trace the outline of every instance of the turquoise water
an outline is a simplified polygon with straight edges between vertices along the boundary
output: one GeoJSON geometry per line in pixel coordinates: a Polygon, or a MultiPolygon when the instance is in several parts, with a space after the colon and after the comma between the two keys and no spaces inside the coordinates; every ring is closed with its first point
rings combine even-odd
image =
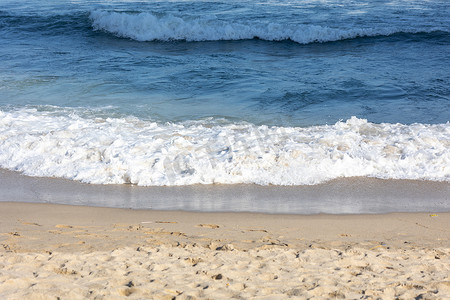
{"type": "Polygon", "coordinates": [[[339,177],[365,176],[392,179],[450,180],[450,141],[450,10],[447,1],[154,1],[15,1],[3,0],[0,7],[0,167],[35,176],[61,177],[92,183],[128,183],[144,185],[177,185],[223,183],[250,183],[284,185],[316,184],[339,177]]]}

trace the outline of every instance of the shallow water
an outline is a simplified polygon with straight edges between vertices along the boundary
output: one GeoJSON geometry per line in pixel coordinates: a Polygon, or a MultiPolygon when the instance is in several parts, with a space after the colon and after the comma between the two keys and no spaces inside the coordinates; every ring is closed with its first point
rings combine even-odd
{"type": "Polygon", "coordinates": [[[17,202],[50,203],[87,206],[94,206],[139,209],[196,211],[203,212],[246,212],[280,214],[375,214],[397,212],[450,212],[450,187],[449,183],[401,180],[384,180],[359,177],[340,179],[317,185],[288,187],[284,186],[236,185],[197,185],[162,187],[141,187],[130,185],[99,185],[85,184],[62,179],[29,177],[0,169],[0,202],[17,202]]]}

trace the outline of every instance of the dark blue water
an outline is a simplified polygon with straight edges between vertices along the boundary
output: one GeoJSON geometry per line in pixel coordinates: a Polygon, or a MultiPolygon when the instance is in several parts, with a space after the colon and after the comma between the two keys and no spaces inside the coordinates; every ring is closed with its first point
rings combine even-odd
{"type": "MultiPolygon", "coordinates": [[[[377,172],[352,174],[326,167],[320,181],[342,176],[371,176],[387,178],[420,178],[442,180],[449,177],[448,166],[440,166],[449,154],[450,84],[450,11],[447,0],[415,1],[155,1],[150,2],[116,1],[18,1],[3,0],[0,5],[0,110],[3,114],[2,167],[21,171],[33,175],[73,178],[90,182],[127,182],[135,163],[120,161],[120,180],[111,179],[116,171],[99,180],[87,180],[70,156],[72,171],[67,173],[46,169],[48,165],[59,164],[63,158],[47,161],[48,149],[43,150],[41,159],[36,159],[34,141],[20,150],[27,154],[16,158],[13,138],[19,132],[26,141],[28,132],[36,132],[35,138],[46,138],[60,146],[62,137],[46,136],[51,132],[88,128],[61,151],[63,157],[74,144],[89,152],[105,147],[100,140],[95,144],[81,143],[80,139],[99,135],[91,125],[111,119],[126,123],[128,134],[116,129],[109,139],[124,140],[126,150],[142,140],[144,134],[138,131],[154,122],[171,138],[180,134],[177,123],[189,129],[192,143],[207,148],[208,161],[214,160],[223,147],[233,153],[255,153],[251,145],[241,151],[235,150],[239,132],[232,131],[233,138],[210,149],[197,139],[203,134],[213,140],[228,130],[224,126],[245,123],[248,136],[239,136],[242,142],[250,139],[255,126],[296,127],[314,131],[317,125],[334,124],[354,117],[376,127],[380,124],[431,124],[442,126],[428,134],[437,136],[438,141],[430,142],[420,136],[420,130],[406,127],[399,135],[404,142],[408,135],[417,137],[418,144],[414,144],[414,168],[398,167],[404,171],[386,170],[384,159],[394,152],[400,159],[411,154],[399,141],[387,141],[393,127],[386,125],[380,134],[367,138],[382,139],[376,143],[399,148],[369,154],[372,150],[353,150],[347,154],[352,159],[375,161],[377,172]],[[200,133],[190,122],[217,129],[216,133],[200,133]],[[431,153],[428,147],[437,151],[430,157],[419,158],[419,152],[431,153]],[[421,164],[437,166],[421,175],[421,164]],[[23,120],[35,122],[24,126],[23,120]]],[[[177,148],[184,165],[173,172],[206,177],[201,160],[200,152],[184,145],[177,148]],[[183,151],[196,153],[188,163],[183,151]]],[[[290,135],[281,135],[283,143],[277,144],[264,129],[256,158],[272,151],[268,145],[282,145],[277,150],[292,156],[292,148],[286,146],[290,135]]],[[[316,183],[291,174],[288,179],[274,180],[275,184],[316,183]]],[[[181,181],[180,184],[217,182],[213,180],[181,181]]],[[[254,172],[245,163],[237,174],[254,172]]],[[[312,137],[312,141],[326,136],[327,128],[312,137]]],[[[170,147],[165,145],[154,149],[150,156],[170,147]]],[[[338,129],[332,128],[336,143],[340,140],[338,129]]],[[[330,152],[335,151],[338,144],[327,143],[330,152]]],[[[157,159],[153,157],[146,161],[151,169],[157,159]]],[[[315,174],[318,163],[306,166],[315,174]]],[[[271,181],[259,178],[248,182],[267,183],[271,181]]],[[[233,171],[222,171],[235,179],[233,171]]],[[[341,170],[355,167],[345,163],[341,170]]],[[[163,159],[176,160],[176,154],[163,159]]],[[[293,139],[294,145],[306,141],[293,139]]],[[[158,169],[165,176],[165,166],[158,169]]],[[[160,181],[152,179],[145,184],[160,181]]]]}
{"type": "Polygon", "coordinates": [[[0,69],[0,105],[5,106],[46,105],[78,107],[98,107],[113,106],[121,113],[162,120],[185,120],[219,116],[262,124],[303,126],[315,124],[333,124],[338,120],[356,116],[373,122],[428,123],[441,123],[449,121],[450,70],[450,13],[446,1],[392,1],[317,1],[215,2],[193,1],[144,3],[99,1],[61,2],[6,1],[0,7],[0,58],[3,63],[0,69]],[[142,31],[149,41],[137,41],[127,37],[142,31]],[[231,29],[228,35],[219,29],[236,24],[242,25],[231,29]],[[112,24],[114,20],[125,17],[128,23],[112,24]],[[253,40],[255,34],[266,35],[253,40]],[[204,26],[196,31],[193,26],[204,26]],[[169,18],[182,20],[177,23],[169,18]]]}

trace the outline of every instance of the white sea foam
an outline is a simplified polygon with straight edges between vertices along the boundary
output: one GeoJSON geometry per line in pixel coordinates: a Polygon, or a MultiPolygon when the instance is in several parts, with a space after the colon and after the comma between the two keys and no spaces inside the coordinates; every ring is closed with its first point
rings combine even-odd
{"type": "Polygon", "coordinates": [[[237,124],[219,122],[212,120],[178,123],[159,123],[131,118],[84,118],[74,112],[67,113],[43,111],[28,108],[12,111],[0,111],[0,167],[21,172],[33,176],[60,177],[94,184],[118,184],[129,183],[146,186],[157,185],[180,185],[222,183],[226,184],[245,183],[288,185],[316,184],[339,177],[366,176],[382,178],[450,181],[450,124],[427,125],[375,124],[353,117],[345,122],[339,122],[332,126],[316,126],[305,128],[257,126],[245,123],[237,124]]]}
{"type": "MultiPolygon", "coordinates": [[[[163,16],[159,16],[151,13],[144,13],[134,14],[96,10],[91,12],[90,16],[94,29],[107,31],[121,37],[129,38],[139,41],[152,41],[156,40],[165,41],[177,40],[196,41],[241,40],[257,38],[270,41],[291,40],[303,44],[315,42],[325,42],[362,37],[384,35],[389,35],[400,32],[409,32],[414,33],[422,31],[411,28],[405,29],[384,27],[378,28],[360,28],[342,29],[313,25],[292,25],[262,22],[235,22],[223,21],[213,17],[181,17],[168,14],[163,16]]],[[[436,30],[432,29],[427,32],[436,30]]]]}

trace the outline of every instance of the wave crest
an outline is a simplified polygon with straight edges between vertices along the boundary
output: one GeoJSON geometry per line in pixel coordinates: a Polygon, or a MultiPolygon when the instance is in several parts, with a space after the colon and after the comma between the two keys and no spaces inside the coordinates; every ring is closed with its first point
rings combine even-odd
{"type": "MultiPolygon", "coordinates": [[[[128,38],[139,41],[172,41],[177,40],[192,41],[244,40],[257,38],[269,41],[291,40],[301,44],[306,44],[316,42],[328,42],[362,37],[381,36],[386,36],[398,33],[414,33],[425,32],[411,29],[381,28],[377,29],[369,28],[339,29],[315,25],[289,25],[273,23],[250,22],[244,23],[223,21],[213,17],[180,17],[169,14],[162,16],[150,13],[143,13],[135,14],[103,11],[97,10],[91,12],[90,17],[94,29],[109,32],[119,37],[128,38]]],[[[429,30],[432,32],[437,30],[429,30]]]]}

